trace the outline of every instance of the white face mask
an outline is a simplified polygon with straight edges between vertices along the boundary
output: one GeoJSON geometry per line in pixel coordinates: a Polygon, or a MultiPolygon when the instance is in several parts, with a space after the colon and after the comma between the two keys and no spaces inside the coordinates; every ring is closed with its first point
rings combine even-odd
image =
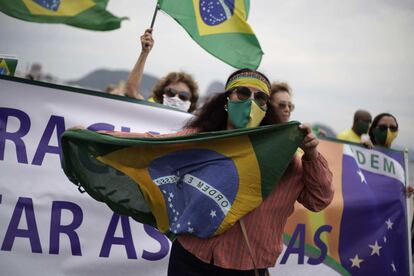
{"type": "Polygon", "coordinates": [[[163,104],[186,112],[188,111],[191,105],[191,102],[189,101],[184,101],[179,98],[177,94],[175,97],[168,97],[168,96],[164,94],[163,97],[163,104]]]}

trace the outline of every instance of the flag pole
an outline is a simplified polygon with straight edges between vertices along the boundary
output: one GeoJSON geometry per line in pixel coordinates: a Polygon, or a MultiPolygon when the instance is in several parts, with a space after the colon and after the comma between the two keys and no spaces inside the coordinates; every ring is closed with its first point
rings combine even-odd
{"type": "Polygon", "coordinates": [[[150,27],[152,29],[154,25],[157,13],[159,9],[159,5],[158,0],[157,2],[153,16],[150,27]]]}
{"type": "MultiPolygon", "coordinates": [[[[412,260],[413,262],[413,257],[411,253],[412,251],[412,241],[411,243],[412,235],[412,228],[411,230],[412,222],[411,217],[412,207],[411,203],[412,199],[407,197],[406,198],[406,211],[407,231],[407,238],[409,242],[408,250],[409,262],[409,267],[410,275],[414,275],[412,273],[413,269],[413,265],[412,260]]],[[[410,185],[409,180],[409,175],[408,154],[408,148],[404,148],[404,155],[405,175],[405,193],[407,192],[406,187],[410,185]]]]}

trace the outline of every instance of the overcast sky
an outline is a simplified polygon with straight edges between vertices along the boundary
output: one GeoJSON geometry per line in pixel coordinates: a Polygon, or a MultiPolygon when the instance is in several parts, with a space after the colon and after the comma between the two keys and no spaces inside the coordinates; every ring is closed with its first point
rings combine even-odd
{"type": "MultiPolygon", "coordinates": [[[[391,112],[399,120],[400,130],[396,143],[414,149],[414,88],[414,0],[312,0],[251,0],[249,22],[256,34],[265,54],[259,69],[272,80],[288,81],[294,91],[294,101],[297,107],[292,119],[312,123],[319,122],[329,125],[337,132],[351,127],[354,110],[361,108],[369,110],[373,116],[381,112],[391,112]]],[[[156,0],[111,0],[107,9],[117,16],[126,16],[131,19],[123,22],[120,29],[107,32],[98,32],[79,29],[70,26],[32,23],[22,21],[0,14],[0,53],[17,55],[19,60],[18,70],[24,71],[30,63],[39,62],[43,64],[43,69],[62,79],[76,79],[98,68],[129,70],[133,66],[140,50],[139,36],[150,24],[156,0]]],[[[176,22],[163,13],[158,13],[154,33],[155,45],[146,66],[146,72],[160,78],[171,71],[184,70],[192,74],[198,82],[203,93],[210,82],[218,80],[223,82],[234,69],[215,58],[199,47],[176,22]]]]}

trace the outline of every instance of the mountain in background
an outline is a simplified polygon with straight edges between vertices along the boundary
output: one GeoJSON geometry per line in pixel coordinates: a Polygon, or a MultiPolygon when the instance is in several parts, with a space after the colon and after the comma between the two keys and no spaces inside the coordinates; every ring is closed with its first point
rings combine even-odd
{"type": "MultiPolygon", "coordinates": [[[[118,85],[120,81],[126,81],[129,75],[129,71],[123,70],[114,70],[102,69],[98,69],[77,80],[71,80],[64,82],[67,84],[73,86],[77,86],[89,89],[97,90],[101,91],[105,91],[109,85],[118,85]]],[[[159,79],[155,77],[144,73],[143,80],[141,87],[141,93],[146,99],[149,95],[151,90],[155,84],[159,79]]]]}

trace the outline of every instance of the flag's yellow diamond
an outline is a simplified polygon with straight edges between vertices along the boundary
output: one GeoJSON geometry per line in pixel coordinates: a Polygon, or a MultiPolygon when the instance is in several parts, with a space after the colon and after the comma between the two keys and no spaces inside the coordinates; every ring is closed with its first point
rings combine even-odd
{"type": "Polygon", "coordinates": [[[31,13],[34,15],[53,16],[75,16],[84,11],[96,5],[95,1],[89,0],[76,0],[78,1],[70,0],[61,0],[61,2],[58,9],[55,11],[43,7],[37,3],[32,0],[23,0],[23,2],[31,13]]]}

